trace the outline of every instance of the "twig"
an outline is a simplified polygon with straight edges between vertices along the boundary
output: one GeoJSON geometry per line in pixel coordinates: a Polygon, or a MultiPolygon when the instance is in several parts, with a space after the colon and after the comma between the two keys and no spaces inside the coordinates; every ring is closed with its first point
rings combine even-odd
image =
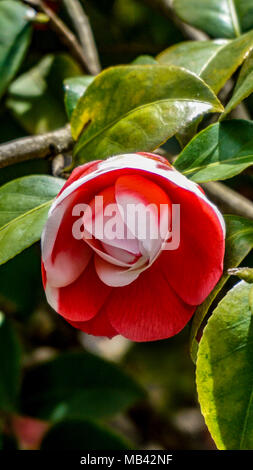
{"type": "Polygon", "coordinates": [[[63,43],[65,44],[76,59],[84,71],[89,74],[93,74],[93,70],[88,61],[87,57],[86,57],[82,48],[77,40],[75,35],[72,32],[62,21],[46,4],[43,0],[24,0],[24,2],[38,9],[47,15],[50,20],[50,24],[52,28],[57,34],[63,43]]]}
{"type": "Polygon", "coordinates": [[[88,62],[92,74],[97,75],[101,70],[98,54],[94,38],[88,17],[80,4],[79,0],[64,0],[64,4],[67,11],[72,21],[78,36],[81,45],[88,62]]]}
{"type": "Polygon", "coordinates": [[[181,21],[175,13],[173,9],[171,0],[137,0],[158,11],[166,17],[174,22],[174,23],[182,33],[184,37],[188,39],[193,40],[202,41],[210,38],[204,32],[197,29],[181,21]]]}
{"type": "Polygon", "coordinates": [[[226,212],[242,216],[253,220],[253,204],[251,201],[235,191],[221,183],[217,182],[210,182],[202,185],[204,189],[210,197],[212,201],[217,203],[221,210],[226,213],[226,212]]]}
{"type": "Polygon", "coordinates": [[[0,145],[0,168],[2,168],[16,163],[34,159],[39,159],[56,156],[56,155],[70,151],[73,148],[74,142],[71,135],[70,126],[65,127],[50,133],[34,136],[22,138],[0,145]]]}

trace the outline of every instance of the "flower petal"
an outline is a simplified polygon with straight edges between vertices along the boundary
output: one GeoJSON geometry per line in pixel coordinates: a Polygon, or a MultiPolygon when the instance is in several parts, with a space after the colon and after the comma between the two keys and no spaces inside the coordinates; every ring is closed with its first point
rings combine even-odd
{"type": "Polygon", "coordinates": [[[94,263],[92,258],[88,266],[77,280],[68,286],[57,289],[51,287],[48,282],[46,286],[46,292],[50,305],[61,315],[66,319],[71,321],[78,322],[87,321],[94,317],[100,310],[111,291],[111,287],[104,284],[98,277],[94,268],[94,263]],[[53,297],[52,294],[52,289],[53,291],[53,297]]]}
{"type": "Polygon", "coordinates": [[[174,187],[173,192],[173,198],[180,204],[181,214],[180,243],[178,248],[174,250],[163,251],[162,255],[158,259],[158,263],[168,281],[180,297],[186,302],[193,305],[198,305],[202,303],[212,290],[222,275],[225,244],[223,230],[215,212],[204,200],[189,192],[185,191],[178,187],[174,187]]]}
{"type": "Polygon", "coordinates": [[[185,304],[177,295],[170,286],[160,270],[158,270],[155,263],[151,268],[142,273],[137,280],[128,286],[120,288],[114,289],[103,307],[102,311],[108,314],[112,326],[121,334],[127,338],[136,341],[153,341],[167,338],[176,334],[183,328],[190,319],[196,307],[185,304]]]}
{"type": "Polygon", "coordinates": [[[86,322],[74,322],[68,321],[72,326],[88,334],[96,336],[104,336],[109,338],[113,338],[114,336],[118,335],[118,333],[112,326],[107,315],[103,312],[99,312],[95,317],[90,320],[86,322]]]}

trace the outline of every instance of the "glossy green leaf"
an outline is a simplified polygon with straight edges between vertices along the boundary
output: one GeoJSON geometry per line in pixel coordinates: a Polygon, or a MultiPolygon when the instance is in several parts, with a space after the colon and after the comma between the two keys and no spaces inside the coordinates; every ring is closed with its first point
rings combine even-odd
{"type": "Polygon", "coordinates": [[[69,78],[64,80],[65,102],[66,111],[69,118],[71,117],[72,113],[76,106],[79,99],[83,95],[87,88],[92,82],[95,78],[92,76],[79,76],[81,77],[77,77],[69,78]]]}
{"type": "Polygon", "coordinates": [[[199,346],[196,375],[198,395],[202,412],[210,432],[218,448],[230,450],[251,450],[253,446],[253,391],[252,387],[253,377],[252,359],[253,355],[253,317],[249,302],[249,295],[253,286],[242,281],[230,290],[214,311],[205,329],[199,346]]]}
{"type": "Polygon", "coordinates": [[[10,86],[8,92],[7,106],[24,129],[29,133],[37,134],[47,132],[58,128],[64,125],[67,120],[64,104],[64,100],[63,81],[67,78],[81,75],[81,70],[71,57],[65,54],[59,54],[57,55],[47,55],[35,66],[27,72],[17,78],[10,86]]]}
{"type": "Polygon", "coordinates": [[[69,353],[61,356],[51,361],[30,370],[27,374],[23,385],[21,401],[23,413],[36,417],[56,421],[63,419],[94,419],[112,415],[124,409],[143,397],[143,390],[129,377],[114,365],[88,353],[69,353]]]}
{"type": "Polygon", "coordinates": [[[4,316],[2,312],[0,312],[0,355],[1,359],[0,372],[0,410],[8,411],[12,411],[15,409],[20,383],[20,374],[21,370],[20,365],[20,346],[14,330],[11,324],[4,316]]]}
{"type": "Polygon", "coordinates": [[[239,103],[249,96],[253,91],[253,56],[252,51],[251,53],[244,63],[242,68],[234,90],[233,95],[226,107],[223,115],[221,116],[223,120],[233,109],[237,107],[239,103]]]}
{"type": "Polygon", "coordinates": [[[195,363],[196,359],[198,348],[197,336],[203,322],[213,302],[227,281],[229,276],[226,270],[239,266],[243,260],[253,248],[253,221],[236,216],[228,215],[225,219],[227,231],[226,244],[226,249],[224,265],[224,274],[212,292],[203,303],[197,309],[193,319],[190,338],[190,349],[192,358],[195,363]]]}
{"type": "Polygon", "coordinates": [[[197,183],[201,183],[209,181],[224,180],[232,177],[238,174],[251,165],[253,165],[253,122],[244,120],[233,120],[214,124],[205,129],[192,139],[192,141],[185,147],[176,160],[174,165],[178,170],[197,183]]]}
{"type": "Polygon", "coordinates": [[[8,85],[16,73],[23,59],[30,42],[32,29],[30,20],[35,16],[35,11],[15,1],[1,1],[0,4],[0,97],[4,93],[8,85]]]}
{"type": "Polygon", "coordinates": [[[216,95],[243,62],[253,47],[253,32],[251,31],[233,40],[199,41],[189,41],[177,44],[167,49],[160,54],[157,59],[160,64],[174,65],[183,67],[195,73],[203,79],[214,91],[216,95]]]}
{"type": "Polygon", "coordinates": [[[143,150],[153,150],[198,117],[208,112],[222,111],[222,107],[213,93],[201,80],[191,73],[181,68],[155,65],[145,65],[143,66],[121,66],[108,69],[100,74],[89,87],[73,112],[71,122],[72,132],[75,139],[81,135],[75,149],[75,155],[78,162],[106,157],[124,152],[143,150]]]}
{"type": "Polygon", "coordinates": [[[43,228],[47,218],[48,211],[53,200],[60,190],[65,182],[63,179],[53,177],[44,175],[32,175],[14,180],[6,184],[0,188],[0,264],[4,263],[40,239],[43,228]]]}
{"type": "Polygon", "coordinates": [[[214,37],[223,37],[232,38],[238,36],[243,32],[253,28],[253,5],[251,0],[200,0],[173,0],[173,6],[175,11],[182,20],[196,27],[205,31],[210,35],[214,37]]]}
{"type": "MultiPolygon", "coordinates": [[[[43,450],[57,450],[62,451],[62,449],[67,451],[76,450],[88,451],[101,450],[126,450],[130,448],[129,443],[124,439],[110,430],[95,423],[84,421],[72,420],[70,421],[63,421],[56,424],[52,427],[44,438],[41,448],[43,450]]],[[[85,464],[89,466],[88,462],[85,464]]]]}

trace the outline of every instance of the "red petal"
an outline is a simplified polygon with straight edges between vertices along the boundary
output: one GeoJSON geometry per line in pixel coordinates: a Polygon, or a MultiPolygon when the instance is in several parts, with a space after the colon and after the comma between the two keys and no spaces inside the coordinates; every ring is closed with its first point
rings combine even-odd
{"type": "Polygon", "coordinates": [[[157,268],[155,263],[152,267],[140,275],[138,279],[129,286],[114,289],[103,308],[103,312],[107,313],[112,325],[119,333],[128,338],[135,341],[151,341],[163,339],[170,337],[178,333],[186,324],[194,313],[195,307],[187,305],[180,299],[169,285],[167,280],[157,268]]]}
{"type": "Polygon", "coordinates": [[[206,202],[190,192],[182,189],[173,185],[171,192],[171,197],[174,203],[180,204],[181,217],[180,242],[178,249],[169,251],[164,251],[157,262],[166,277],[173,288],[184,301],[192,305],[197,305],[202,303],[212,290],[222,275],[225,245],[222,227],[215,212],[206,202]]]}
{"type": "Polygon", "coordinates": [[[88,334],[90,334],[96,336],[105,336],[109,338],[111,338],[117,335],[118,335],[118,333],[112,326],[107,315],[105,313],[101,312],[95,316],[95,317],[90,320],[86,322],[72,322],[68,321],[72,326],[88,334]]]}
{"type": "Polygon", "coordinates": [[[98,166],[98,164],[103,160],[96,160],[98,161],[93,161],[77,167],[73,170],[70,176],[62,188],[57,197],[71,184],[78,179],[96,170],[98,166]]]}
{"type": "Polygon", "coordinates": [[[93,258],[86,269],[76,281],[68,286],[59,289],[58,307],[57,309],[58,313],[68,320],[76,322],[81,322],[89,320],[95,316],[101,308],[109,295],[112,289],[101,282],[97,275],[94,266],[93,258]]]}

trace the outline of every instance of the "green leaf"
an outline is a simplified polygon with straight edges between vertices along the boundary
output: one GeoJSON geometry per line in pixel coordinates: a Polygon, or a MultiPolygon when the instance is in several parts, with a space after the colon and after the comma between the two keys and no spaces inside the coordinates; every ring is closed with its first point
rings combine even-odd
{"type": "Polygon", "coordinates": [[[222,120],[235,108],[239,105],[239,103],[249,96],[253,91],[253,54],[251,53],[244,63],[242,68],[234,90],[232,97],[228,103],[222,116],[222,120]]]}
{"type": "Polygon", "coordinates": [[[9,88],[8,93],[7,106],[18,121],[28,133],[38,134],[59,128],[65,124],[67,120],[64,104],[64,100],[63,81],[67,78],[77,76],[81,74],[81,70],[71,57],[66,54],[59,54],[57,55],[47,55],[35,66],[19,77],[13,82],[9,88]]]}
{"type": "Polygon", "coordinates": [[[196,375],[198,395],[202,411],[207,425],[216,444],[219,449],[238,450],[251,450],[253,446],[253,391],[252,387],[253,379],[252,359],[253,355],[253,318],[249,303],[249,293],[253,286],[242,281],[230,290],[214,311],[205,329],[199,346],[196,375]]]}
{"type": "Polygon", "coordinates": [[[32,29],[30,21],[35,15],[35,11],[15,1],[1,1],[0,4],[0,96],[2,96],[10,82],[13,78],[21,64],[30,42],[32,29]]]}
{"type": "Polygon", "coordinates": [[[223,37],[232,38],[237,36],[253,27],[253,5],[251,0],[201,0],[201,4],[198,0],[173,0],[173,7],[178,16],[184,21],[196,27],[205,31],[210,35],[214,37],[223,37]]]}
{"type": "Polygon", "coordinates": [[[88,86],[93,82],[94,78],[93,76],[82,76],[78,77],[69,78],[64,80],[65,101],[65,105],[68,117],[70,118],[76,106],[79,99],[85,92],[88,86]]]}
{"type": "Polygon", "coordinates": [[[0,354],[1,358],[0,377],[0,410],[9,411],[15,410],[20,383],[20,374],[21,370],[20,361],[20,346],[18,340],[10,322],[5,318],[2,312],[0,312],[0,354]]]}
{"type": "Polygon", "coordinates": [[[220,91],[227,81],[234,73],[243,62],[253,47],[253,32],[251,31],[233,40],[199,41],[189,41],[177,44],[165,50],[157,57],[157,61],[161,64],[180,66],[185,68],[195,73],[203,79],[213,90],[216,94],[220,91]]]}
{"type": "Polygon", "coordinates": [[[23,413],[43,419],[55,421],[63,419],[94,419],[112,415],[128,407],[144,395],[143,390],[129,377],[114,365],[88,353],[69,353],[60,356],[53,360],[28,371],[24,381],[21,399],[23,413]]]}
{"type": "Polygon", "coordinates": [[[253,247],[253,221],[236,216],[228,215],[225,218],[227,231],[226,244],[226,249],[224,265],[224,274],[214,289],[204,302],[203,304],[198,307],[194,316],[191,329],[190,342],[190,349],[192,358],[195,363],[198,347],[198,343],[196,339],[201,326],[213,302],[227,281],[229,276],[226,270],[239,266],[245,257],[249,254],[253,247]]]}
{"type": "Polygon", "coordinates": [[[43,228],[47,218],[48,211],[54,198],[58,193],[66,181],[62,179],[44,175],[31,175],[11,181],[0,188],[0,264],[4,263],[40,239],[43,228]]]}
{"type": "Polygon", "coordinates": [[[224,180],[232,177],[238,174],[253,164],[253,125],[252,121],[240,120],[233,120],[214,124],[205,129],[192,139],[192,141],[185,147],[176,160],[174,165],[178,170],[197,183],[201,183],[209,181],[224,180]]]}
{"type": "Polygon", "coordinates": [[[44,438],[41,448],[43,450],[61,450],[63,449],[68,451],[75,450],[86,450],[90,451],[99,450],[126,450],[130,448],[129,443],[127,442],[120,436],[114,433],[110,430],[95,423],[75,420],[70,421],[63,421],[56,424],[52,427],[44,438]]]}
{"type": "Polygon", "coordinates": [[[79,162],[95,159],[126,152],[145,150],[146,151],[153,150],[198,117],[209,112],[222,112],[222,107],[215,95],[201,80],[191,73],[181,68],[156,65],[135,66],[121,66],[110,68],[100,74],[89,87],[72,114],[71,124],[73,136],[76,140],[83,131],[75,149],[75,156],[79,162]]]}

